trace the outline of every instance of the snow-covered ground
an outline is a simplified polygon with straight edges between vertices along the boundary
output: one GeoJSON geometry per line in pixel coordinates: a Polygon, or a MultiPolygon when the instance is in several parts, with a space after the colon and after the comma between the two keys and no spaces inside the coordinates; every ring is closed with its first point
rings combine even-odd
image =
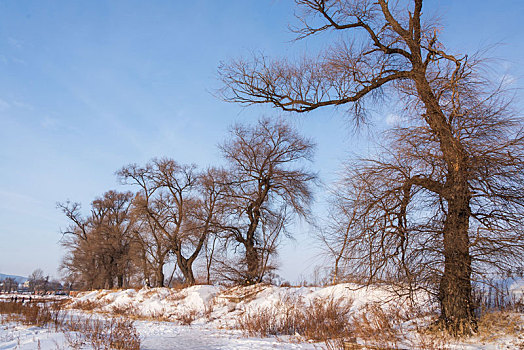
{"type": "Polygon", "coordinates": [[[300,303],[307,304],[317,299],[327,300],[332,299],[338,300],[342,303],[350,303],[353,311],[357,311],[367,304],[375,302],[383,304],[387,303],[395,298],[394,294],[378,288],[359,288],[355,285],[347,284],[340,284],[335,286],[323,287],[280,287],[268,285],[259,285],[226,289],[222,287],[205,285],[198,285],[180,290],[161,288],[136,290],[132,289],[115,291],[95,291],[80,294],[71,301],[69,308],[90,308],[96,305],[95,311],[111,313],[125,313],[149,318],[167,320],[176,322],[186,315],[191,314],[194,319],[192,324],[200,325],[205,324],[219,328],[231,328],[237,320],[239,315],[245,312],[274,308],[283,303],[300,303]]]}
{"type": "MultiPolygon", "coordinates": [[[[178,349],[191,350],[228,349],[232,350],[279,349],[287,350],[298,349],[319,349],[315,345],[306,343],[297,343],[285,342],[276,338],[245,338],[238,332],[212,329],[200,326],[182,326],[169,322],[136,321],[135,325],[141,336],[141,349],[148,350],[174,350],[178,349]]],[[[25,326],[13,323],[0,325],[0,349],[35,350],[59,350],[71,348],[64,333],[58,332],[45,328],[25,326]]],[[[91,350],[93,347],[85,346],[82,350],[91,350]]]]}
{"type": "MultiPolygon", "coordinates": [[[[284,304],[288,305],[293,304],[308,305],[315,300],[337,300],[349,307],[352,313],[362,312],[366,305],[376,303],[382,306],[402,307],[402,302],[394,298],[394,293],[381,288],[362,288],[349,284],[341,284],[336,286],[322,287],[280,287],[265,285],[227,289],[223,287],[201,285],[179,290],[164,288],[133,290],[107,290],[82,293],[68,301],[69,313],[82,317],[107,317],[112,314],[124,315],[137,318],[134,324],[141,338],[141,349],[159,350],[166,349],[251,349],[318,349],[325,348],[324,343],[309,343],[299,336],[284,336],[264,338],[247,337],[235,327],[241,315],[262,310],[276,310],[284,304]]],[[[12,323],[0,324],[0,349],[38,349],[47,350],[70,349],[66,335],[49,329],[24,326],[12,323]]],[[[445,346],[450,349],[484,350],[524,348],[524,334],[517,334],[509,336],[499,336],[489,340],[471,339],[462,343],[454,342],[445,346]]],[[[511,284],[511,292],[515,295],[521,296],[524,289],[524,283],[520,281],[511,284]]],[[[431,306],[430,297],[420,294],[418,298],[420,303],[431,306]]]]}

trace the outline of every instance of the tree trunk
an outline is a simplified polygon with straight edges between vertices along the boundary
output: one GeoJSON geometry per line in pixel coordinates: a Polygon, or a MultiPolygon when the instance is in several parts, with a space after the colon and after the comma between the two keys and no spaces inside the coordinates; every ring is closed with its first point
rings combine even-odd
{"type": "Polygon", "coordinates": [[[124,286],[124,275],[122,274],[118,274],[117,278],[118,288],[123,288],[124,286]]]}
{"type": "Polygon", "coordinates": [[[106,289],[113,289],[114,285],[113,278],[111,275],[108,275],[106,278],[106,289]]]}
{"type": "Polygon", "coordinates": [[[207,244],[206,247],[206,251],[205,249],[206,255],[206,264],[207,278],[206,280],[208,285],[212,284],[211,283],[211,268],[213,260],[214,251],[215,249],[215,245],[217,237],[215,236],[214,236],[211,250],[209,254],[207,254],[208,250],[207,244]]]}
{"type": "Polygon", "coordinates": [[[468,180],[468,161],[467,154],[459,140],[455,137],[447,120],[441,109],[439,102],[425,76],[425,70],[419,61],[415,80],[418,93],[427,110],[426,121],[437,137],[447,169],[446,183],[443,192],[438,194],[447,201],[448,210],[443,229],[444,261],[444,269],[439,288],[439,297],[441,312],[440,318],[449,332],[456,334],[468,334],[476,330],[476,319],[473,311],[471,277],[472,270],[469,249],[469,238],[470,196],[468,180]]]}
{"type": "Polygon", "coordinates": [[[155,272],[156,284],[157,287],[164,287],[164,280],[165,278],[163,270],[163,264],[159,264],[155,272]]]}
{"type": "Polygon", "coordinates": [[[469,250],[469,221],[470,213],[468,188],[457,189],[448,201],[448,211],[443,230],[444,246],[444,271],[440,282],[439,293],[441,312],[440,317],[448,331],[457,335],[469,334],[476,331],[476,320],[474,314],[474,306],[472,300],[471,269],[471,258],[469,250]]]}
{"type": "Polygon", "coordinates": [[[175,253],[177,257],[177,260],[178,266],[184,277],[185,281],[188,285],[193,285],[195,284],[195,280],[194,275],[192,269],[192,264],[193,260],[184,258],[179,250],[176,250],[175,253]]]}
{"type": "Polygon", "coordinates": [[[247,284],[256,283],[260,282],[259,269],[259,265],[260,265],[258,253],[255,247],[253,242],[249,240],[245,240],[246,258],[247,271],[246,282],[247,284]]]}

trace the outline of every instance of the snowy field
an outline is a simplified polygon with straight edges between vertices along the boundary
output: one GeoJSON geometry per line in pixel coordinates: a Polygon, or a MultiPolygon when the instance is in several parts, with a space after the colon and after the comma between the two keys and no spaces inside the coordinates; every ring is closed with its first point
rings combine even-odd
{"type": "MultiPolygon", "coordinates": [[[[136,321],[135,325],[141,336],[141,349],[148,350],[155,350],[184,349],[193,350],[216,349],[246,350],[261,349],[319,349],[320,347],[313,344],[284,342],[275,338],[245,338],[239,332],[211,329],[200,326],[182,326],[167,322],[136,321]]],[[[40,350],[53,350],[70,349],[65,334],[37,327],[30,327],[9,323],[0,326],[0,349],[40,350]]],[[[90,350],[93,348],[85,346],[81,349],[90,350]]]]}
{"type": "MultiPolygon", "coordinates": [[[[141,349],[148,350],[165,350],[174,349],[200,350],[211,349],[231,350],[302,349],[326,349],[325,345],[320,343],[312,344],[304,342],[298,343],[275,338],[245,338],[238,332],[213,329],[200,326],[182,326],[166,322],[137,321],[135,324],[141,336],[141,349]]],[[[12,324],[0,325],[0,349],[35,350],[52,350],[73,349],[69,346],[64,334],[37,327],[29,327],[12,324]]],[[[483,350],[514,349],[522,349],[517,338],[508,337],[491,343],[452,344],[445,349],[483,350]]],[[[87,346],[80,349],[87,350],[94,349],[87,346]]],[[[406,347],[402,349],[410,349],[406,347]]]]}
{"type": "MultiPolygon", "coordinates": [[[[115,314],[135,318],[134,325],[140,336],[141,349],[157,350],[170,349],[251,349],[326,349],[324,342],[310,343],[299,335],[261,338],[257,337],[248,337],[235,327],[238,320],[244,314],[270,310],[277,312],[284,305],[297,304],[306,305],[316,300],[339,300],[342,306],[345,302],[353,315],[365,310],[366,305],[377,304],[385,308],[403,306],[392,293],[380,288],[359,288],[348,283],[327,287],[280,287],[261,285],[229,289],[213,286],[195,286],[180,290],[162,288],[134,290],[109,290],[82,293],[68,301],[68,313],[80,317],[105,318],[115,314]]],[[[25,326],[4,322],[0,327],[0,349],[33,349],[50,350],[71,349],[69,340],[75,333],[66,334],[45,328],[25,326]]],[[[445,349],[483,350],[506,349],[524,349],[524,334],[520,332],[509,336],[498,336],[488,339],[474,338],[467,341],[446,343],[445,349]]],[[[521,296],[524,289],[521,280],[510,285],[508,289],[514,295],[521,296]]],[[[419,303],[432,306],[428,296],[419,295],[419,303]]],[[[400,348],[411,349],[409,342],[400,348]]],[[[87,345],[78,349],[93,349],[87,345]]],[[[2,295],[0,299],[10,297],[2,295]]]]}

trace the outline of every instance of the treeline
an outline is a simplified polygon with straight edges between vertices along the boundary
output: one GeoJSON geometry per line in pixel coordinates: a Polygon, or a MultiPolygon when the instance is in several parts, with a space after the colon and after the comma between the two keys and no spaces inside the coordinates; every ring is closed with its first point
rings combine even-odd
{"type": "Polygon", "coordinates": [[[67,252],[61,264],[68,278],[77,288],[88,289],[121,287],[144,284],[161,287],[166,283],[164,268],[168,262],[174,263],[185,284],[195,284],[195,268],[197,264],[205,282],[228,281],[238,283],[254,283],[262,281],[275,267],[275,257],[280,237],[288,232],[286,228],[293,216],[308,217],[316,175],[307,168],[307,162],[311,160],[315,148],[312,141],[298,134],[293,127],[281,120],[260,119],[255,125],[235,125],[219,148],[226,166],[212,166],[200,171],[195,165],[182,164],[171,158],[153,159],[146,164],[128,164],[115,173],[122,184],[131,185],[134,191],[122,192],[111,190],[92,201],[89,215],[83,216],[80,203],[68,202],[57,204],[72,223],[63,233],[62,243],[67,252]]]}
{"type": "Polygon", "coordinates": [[[21,292],[39,293],[58,292],[64,289],[63,285],[58,280],[54,279],[50,279],[50,275],[45,275],[42,269],[38,268],[31,273],[28,277],[26,282],[20,284],[15,277],[7,277],[3,279],[0,279],[0,292],[4,293],[21,292]]]}

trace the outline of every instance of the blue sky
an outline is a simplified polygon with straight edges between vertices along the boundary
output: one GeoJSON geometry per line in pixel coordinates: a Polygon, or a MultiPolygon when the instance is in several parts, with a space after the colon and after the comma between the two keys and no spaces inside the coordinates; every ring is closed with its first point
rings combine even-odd
{"type": "MultiPolygon", "coordinates": [[[[195,163],[202,167],[217,163],[219,154],[216,145],[224,139],[229,125],[236,121],[249,122],[261,115],[278,115],[278,111],[265,107],[244,108],[220,101],[211,93],[221,86],[216,77],[218,62],[259,50],[271,56],[292,56],[316,50],[323,45],[323,41],[289,43],[293,36],[286,27],[294,22],[292,2],[282,0],[169,1],[1,1],[0,8],[0,273],[27,275],[39,266],[52,275],[59,276],[56,270],[63,252],[59,245],[60,230],[68,223],[55,206],[57,202],[69,199],[82,202],[86,209],[93,198],[110,189],[125,189],[117,184],[114,171],[131,162],[143,163],[155,156],[169,156],[183,163],[195,163]]],[[[522,88],[524,46],[522,38],[524,5],[522,1],[437,1],[427,1],[425,13],[439,12],[444,26],[442,41],[455,51],[468,53],[493,44],[499,44],[491,55],[505,60],[497,63],[496,74],[510,75],[516,88],[522,88]]],[[[366,152],[369,133],[362,131],[357,135],[353,134],[342,109],[327,109],[304,116],[286,116],[294,121],[302,133],[316,140],[318,147],[314,167],[326,184],[333,180],[342,160],[355,153],[366,152]]],[[[282,275],[292,281],[309,274],[314,266],[322,261],[304,226],[296,226],[296,241],[284,244],[281,256],[282,275]]],[[[387,110],[375,116],[379,125],[388,117],[387,110]]]]}

